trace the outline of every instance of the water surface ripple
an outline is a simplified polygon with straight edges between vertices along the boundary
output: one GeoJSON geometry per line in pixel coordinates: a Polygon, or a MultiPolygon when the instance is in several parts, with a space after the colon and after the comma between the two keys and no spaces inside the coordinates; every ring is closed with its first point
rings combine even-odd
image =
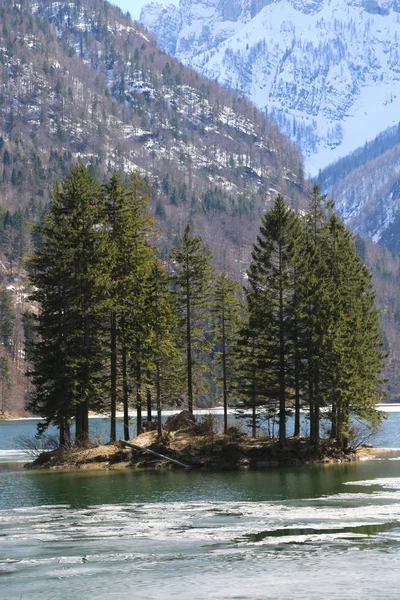
{"type": "Polygon", "coordinates": [[[388,600],[398,598],[400,578],[400,461],[383,460],[350,465],[233,473],[28,473],[16,470],[2,471],[0,493],[0,597],[8,600],[137,599],[233,599],[237,600],[346,598],[351,599],[388,600]]]}

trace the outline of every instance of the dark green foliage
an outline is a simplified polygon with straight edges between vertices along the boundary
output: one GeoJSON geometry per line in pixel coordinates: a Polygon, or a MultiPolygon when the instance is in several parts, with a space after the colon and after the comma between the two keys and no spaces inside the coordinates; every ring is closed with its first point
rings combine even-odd
{"type": "Polygon", "coordinates": [[[265,403],[278,414],[280,440],[283,444],[286,436],[285,422],[287,411],[295,403],[295,435],[299,435],[299,412],[301,404],[308,405],[310,421],[310,437],[313,444],[319,445],[321,409],[329,409],[332,422],[331,435],[341,447],[346,447],[350,429],[350,414],[357,415],[375,426],[381,417],[374,407],[381,396],[380,389],[384,355],[379,330],[378,313],[374,305],[374,295],[370,274],[357,254],[353,238],[340,219],[333,214],[332,206],[320,192],[318,186],[314,186],[307,215],[301,221],[285,204],[282,197],[278,196],[273,209],[263,218],[259,236],[253,251],[253,260],[248,272],[249,282],[246,290],[249,318],[247,326],[243,328],[237,345],[239,390],[247,393],[248,401],[253,410],[253,433],[255,429],[255,406],[265,403]]]}
{"type": "Polygon", "coordinates": [[[221,273],[216,278],[214,286],[214,301],[212,307],[212,328],[213,340],[216,345],[215,349],[214,360],[217,367],[217,380],[221,383],[222,389],[224,416],[224,433],[227,434],[228,430],[228,399],[229,393],[233,387],[232,382],[234,374],[234,353],[233,351],[241,323],[241,318],[242,306],[236,295],[239,288],[238,284],[231,281],[226,273],[221,273]]]}
{"type": "Polygon", "coordinates": [[[212,255],[209,249],[203,246],[202,238],[191,235],[190,225],[186,225],[183,237],[178,238],[178,247],[173,248],[171,255],[174,272],[172,278],[174,295],[179,317],[179,322],[182,339],[182,346],[186,356],[188,408],[189,412],[193,412],[195,389],[201,390],[201,371],[205,367],[204,354],[209,349],[209,343],[206,333],[206,321],[209,315],[211,300],[212,255]]]}
{"type": "Polygon", "coordinates": [[[77,443],[86,443],[88,439],[88,410],[111,410],[111,441],[116,439],[115,416],[117,401],[123,402],[125,438],[129,438],[128,406],[131,392],[135,391],[139,432],[141,428],[142,395],[155,389],[158,403],[177,397],[180,380],[180,353],[174,345],[176,323],[166,275],[155,256],[155,251],[149,240],[154,233],[153,221],[146,209],[149,189],[145,181],[135,173],[124,186],[115,173],[100,190],[86,167],[77,165],[56,189],[43,224],[36,228],[41,237],[38,248],[30,262],[31,280],[36,289],[32,297],[41,308],[32,332],[30,315],[24,317],[25,342],[33,389],[29,408],[60,427],[60,444],[70,443],[69,423],[75,417],[77,443]]]}
{"type": "Polygon", "coordinates": [[[146,316],[149,324],[147,345],[150,359],[148,367],[148,382],[155,393],[157,414],[157,426],[158,438],[162,437],[162,408],[165,403],[176,402],[182,392],[184,381],[184,374],[182,356],[176,344],[178,329],[177,315],[174,310],[173,298],[170,289],[170,283],[168,275],[158,260],[155,260],[149,275],[146,302],[146,316]]]}
{"type": "MultiPolygon", "coordinates": [[[[171,252],[171,275],[169,279],[150,241],[155,234],[154,223],[147,210],[150,193],[146,180],[135,174],[123,184],[116,173],[100,189],[88,169],[78,164],[54,190],[53,199],[42,225],[37,228],[39,247],[30,262],[31,278],[36,290],[32,296],[40,308],[37,318],[24,315],[25,346],[34,389],[29,407],[60,427],[60,443],[70,443],[69,422],[75,418],[78,443],[88,442],[88,409],[111,411],[111,441],[116,439],[116,405],[123,402],[125,438],[129,437],[129,409],[134,395],[139,434],[142,422],[142,408],[146,399],[148,420],[152,420],[152,401],[156,398],[159,438],[162,434],[160,413],[165,403],[179,402],[186,374],[188,409],[193,412],[195,395],[200,392],[213,354],[216,380],[222,383],[225,433],[227,429],[228,396],[234,389],[243,409],[250,410],[253,436],[263,419],[271,436],[277,421],[281,445],[285,445],[287,412],[295,410],[295,435],[299,435],[300,408],[309,409],[311,442],[318,446],[322,409],[331,418],[331,437],[344,449],[350,433],[351,414],[374,425],[380,421],[374,406],[381,396],[379,389],[383,357],[378,320],[370,274],[357,254],[353,238],[315,185],[308,214],[300,218],[278,194],[273,208],[263,218],[252,256],[245,293],[247,308],[246,317],[235,294],[237,287],[224,273],[217,276],[213,290],[212,254],[188,225],[171,252]]],[[[9,297],[4,289],[0,296],[2,342],[6,349],[13,337],[10,328],[9,297]]],[[[3,213],[4,230],[12,220],[22,225],[24,215],[3,213]]]]}
{"type": "Polygon", "coordinates": [[[88,420],[89,402],[92,408],[99,407],[102,397],[101,381],[103,348],[101,333],[104,321],[104,304],[102,292],[102,278],[105,270],[103,232],[99,224],[100,217],[97,186],[85,168],[77,165],[64,180],[62,186],[56,185],[51,204],[43,225],[38,228],[43,241],[30,263],[32,272],[31,279],[37,290],[32,297],[42,307],[38,317],[37,331],[39,338],[34,347],[32,359],[32,379],[35,386],[35,393],[30,404],[31,408],[60,426],[60,443],[68,443],[69,420],[76,415],[76,440],[85,444],[88,438],[88,420]]]}
{"type": "Polygon", "coordinates": [[[298,216],[286,205],[282,196],[278,195],[272,210],[263,217],[259,234],[252,255],[252,261],[248,273],[249,284],[246,289],[247,300],[253,323],[257,322],[262,330],[262,338],[266,342],[259,360],[259,368],[263,370],[265,386],[262,395],[279,405],[279,434],[282,444],[286,437],[286,413],[288,406],[290,366],[293,360],[292,327],[294,315],[296,247],[300,234],[300,224],[298,216]]]}

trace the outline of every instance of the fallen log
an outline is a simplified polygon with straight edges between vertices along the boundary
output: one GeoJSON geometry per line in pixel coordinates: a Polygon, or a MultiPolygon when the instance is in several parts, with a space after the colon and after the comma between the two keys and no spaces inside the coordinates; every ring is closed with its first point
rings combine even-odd
{"type": "Polygon", "coordinates": [[[144,447],[139,446],[130,442],[124,441],[121,440],[120,443],[124,445],[132,448],[136,450],[141,452],[145,452],[155,456],[156,457],[176,464],[186,469],[190,469],[192,467],[189,465],[187,465],[181,462],[176,460],[154,451],[144,447]]]}

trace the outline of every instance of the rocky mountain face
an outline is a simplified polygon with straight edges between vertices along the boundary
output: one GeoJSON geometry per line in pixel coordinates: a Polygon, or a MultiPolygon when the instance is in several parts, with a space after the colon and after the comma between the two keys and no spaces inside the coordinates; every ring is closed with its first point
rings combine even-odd
{"type": "Polygon", "coordinates": [[[306,157],[307,171],[316,174],[319,169],[354,150],[398,121],[397,100],[400,96],[400,3],[396,0],[252,0],[180,0],[179,8],[154,2],[145,6],[141,14],[141,22],[150,30],[156,33],[161,46],[184,63],[223,85],[240,92],[273,118],[290,137],[300,145],[306,157]]]}
{"type": "MultiPolygon", "coordinates": [[[[62,177],[75,159],[85,161],[100,179],[115,170],[126,173],[136,169],[146,176],[159,194],[152,207],[172,240],[182,223],[195,220],[198,227],[212,242],[215,237],[210,231],[208,221],[220,219],[221,245],[228,236],[240,241],[242,237],[236,230],[243,230],[243,246],[250,247],[259,217],[279,190],[285,194],[295,206],[305,201],[301,152],[279,131],[276,125],[246,100],[199,75],[160,50],[154,37],[115,7],[102,0],[88,0],[66,4],[44,0],[39,2],[2,0],[0,8],[0,202],[7,206],[34,206],[47,201],[56,177],[62,177]]],[[[231,256],[230,263],[238,264],[237,256],[231,256]]]]}
{"type": "Polygon", "coordinates": [[[363,237],[386,247],[395,252],[400,252],[400,124],[382,133],[374,140],[366,144],[355,152],[322,170],[319,174],[317,179],[323,190],[334,198],[336,208],[351,229],[363,237]]]}

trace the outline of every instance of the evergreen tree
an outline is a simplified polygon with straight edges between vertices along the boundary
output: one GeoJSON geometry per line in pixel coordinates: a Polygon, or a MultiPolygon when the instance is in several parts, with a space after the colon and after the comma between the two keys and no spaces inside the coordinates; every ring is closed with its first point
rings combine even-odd
{"type": "Polygon", "coordinates": [[[296,285],[298,347],[304,371],[299,378],[303,387],[302,395],[308,398],[310,417],[310,441],[317,446],[320,438],[320,412],[322,407],[330,408],[332,422],[331,435],[341,447],[345,446],[349,434],[351,413],[361,415],[372,422],[379,422],[379,416],[374,406],[379,398],[379,375],[382,369],[384,355],[381,348],[377,311],[374,306],[374,295],[371,283],[371,276],[356,252],[353,236],[346,229],[343,223],[333,212],[333,202],[326,202],[326,196],[321,196],[319,186],[315,185],[313,189],[300,246],[300,273],[296,285]]]}
{"type": "Polygon", "coordinates": [[[241,305],[235,293],[239,288],[238,284],[231,281],[228,277],[226,273],[220,273],[216,279],[214,289],[214,302],[212,307],[213,323],[212,331],[213,335],[213,340],[216,345],[217,350],[214,359],[220,372],[219,379],[222,384],[224,419],[224,433],[227,434],[228,428],[228,395],[232,385],[231,380],[233,373],[233,348],[238,332],[241,320],[240,315],[241,305]]]}
{"type": "Polygon", "coordinates": [[[211,265],[212,253],[208,248],[203,246],[201,237],[191,236],[191,227],[187,224],[183,236],[178,241],[178,247],[173,249],[171,254],[173,262],[174,273],[172,277],[173,290],[179,317],[179,321],[186,357],[188,408],[189,412],[193,413],[195,383],[199,384],[200,373],[196,378],[198,368],[204,368],[204,358],[202,354],[209,346],[205,329],[206,321],[209,315],[212,291],[211,284],[211,278],[213,270],[211,265]]]}
{"type": "Polygon", "coordinates": [[[375,297],[371,281],[371,275],[357,254],[353,235],[347,231],[343,222],[335,214],[329,219],[330,251],[328,262],[332,290],[329,308],[328,366],[327,373],[329,383],[328,400],[331,407],[331,418],[332,422],[331,437],[335,439],[340,447],[345,447],[350,433],[350,419],[351,415],[368,420],[372,425],[379,424],[381,415],[376,410],[376,404],[381,396],[379,375],[382,369],[384,356],[379,328],[378,312],[375,308],[375,297]]]}
{"type": "Polygon", "coordinates": [[[148,372],[150,383],[155,390],[156,396],[157,418],[157,431],[158,437],[162,436],[162,406],[167,401],[172,402],[181,392],[183,380],[183,367],[182,358],[176,343],[177,331],[177,320],[173,304],[173,299],[169,287],[169,278],[158,260],[155,260],[149,278],[149,287],[146,302],[146,312],[150,325],[148,344],[150,351],[150,359],[148,372]]]}
{"type": "Polygon", "coordinates": [[[30,407],[60,427],[60,441],[64,443],[69,441],[66,433],[71,416],[75,413],[76,433],[76,442],[87,443],[89,430],[88,425],[89,406],[96,410],[103,405],[103,344],[104,304],[103,294],[105,265],[104,230],[102,226],[97,185],[85,167],[77,164],[64,180],[61,186],[57,183],[44,225],[38,228],[42,242],[31,261],[32,283],[37,289],[33,296],[40,308],[37,327],[38,339],[33,348],[33,367],[32,376],[36,391],[30,407]]]}
{"type": "Polygon", "coordinates": [[[265,395],[278,400],[279,412],[279,438],[283,445],[286,438],[286,415],[290,393],[290,371],[289,366],[293,356],[291,325],[293,319],[294,277],[296,246],[300,233],[300,223],[297,215],[286,204],[282,196],[278,194],[273,208],[262,219],[260,231],[252,253],[252,262],[248,271],[248,286],[246,290],[248,309],[252,311],[252,324],[257,323],[258,329],[262,323],[263,335],[266,342],[263,359],[267,372],[268,389],[265,390],[265,395]]]}
{"type": "Polygon", "coordinates": [[[130,381],[134,382],[136,390],[137,432],[140,432],[142,424],[142,395],[145,381],[147,353],[147,341],[149,322],[145,307],[148,290],[148,279],[152,268],[154,249],[150,242],[150,238],[154,233],[154,223],[147,211],[149,196],[149,188],[145,181],[137,174],[133,174],[127,185],[123,186],[119,181],[118,177],[115,173],[109,183],[103,187],[102,194],[108,234],[109,279],[108,288],[108,296],[110,309],[111,405],[111,439],[115,439],[115,410],[117,395],[118,364],[121,364],[122,396],[124,411],[124,438],[129,440],[129,405],[130,381]]]}
{"type": "Polygon", "coordinates": [[[233,384],[235,392],[239,398],[237,405],[237,416],[247,418],[247,410],[251,412],[250,424],[252,433],[252,437],[256,437],[257,431],[261,418],[260,409],[267,412],[270,407],[270,400],[265,396],[267,385],[267,376],[265,366],[265,351],[268,346],[268,341],[264,335],[260,319],[255,318],[255,311],[251,310],[251,297],[248,301],[248,314],[238,333],[234,349],[234,379],[233,384]]]}
{"type": "Polygon", "coordinates": [[[314,185],[304,225],[304,230],[300,253],[302,271],[298,281],[298,301],[301,305],[303,317],[302,326],[304,357],[306,368],[304,396],[308,399],[310,418],[310,438],[312,443],[318,447],[320,436],[320,412],[322,407],[326,405],[326,400],[328,381],[327,373],[325,373],[329,327],[328,328],[330,299],[332,288],[327,260],[329,255],[329,243],[328,220],[332,210],[332,204],[326,201],[326,196],[321,196],[319,185],[314,185]]]}

